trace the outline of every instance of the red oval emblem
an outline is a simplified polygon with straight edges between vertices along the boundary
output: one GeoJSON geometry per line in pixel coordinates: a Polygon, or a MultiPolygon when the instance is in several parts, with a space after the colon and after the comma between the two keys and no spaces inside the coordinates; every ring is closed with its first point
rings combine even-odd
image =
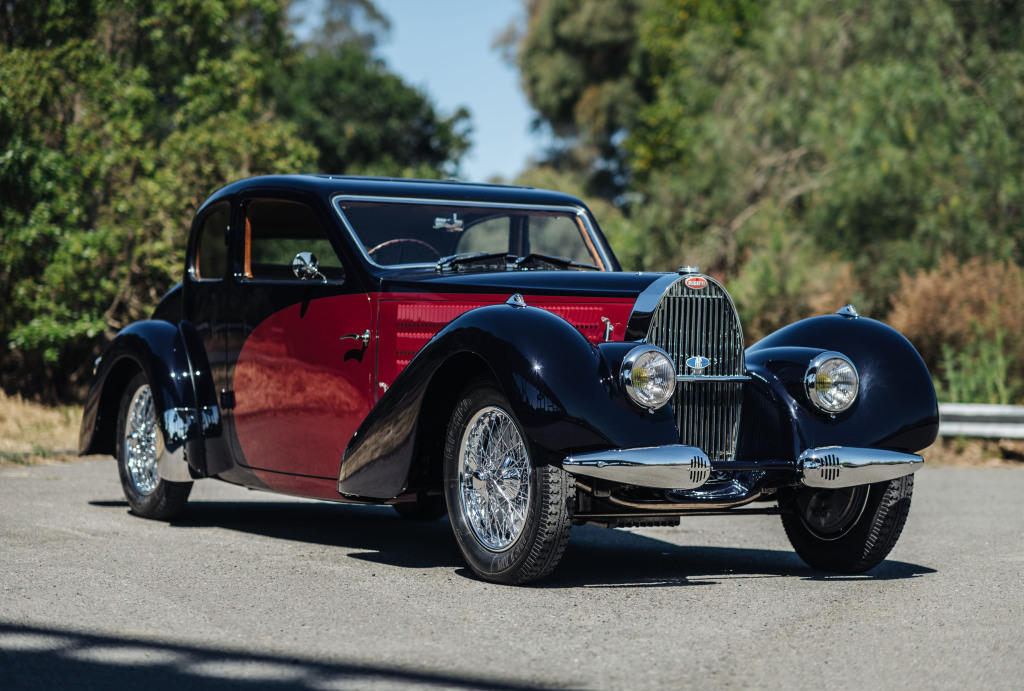
{"type": "Polygon", "coordinates": [[[697,276],[693,276],[685,279],[685,285],[689,288],[697,290],[707,287],[708,283],[706,279],[702,277],[697,276]]]}

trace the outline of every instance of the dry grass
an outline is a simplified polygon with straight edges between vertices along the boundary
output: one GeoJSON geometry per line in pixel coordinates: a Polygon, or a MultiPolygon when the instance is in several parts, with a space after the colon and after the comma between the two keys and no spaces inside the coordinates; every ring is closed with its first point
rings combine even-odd
{"type": "Polygon", "coordinates": [[[990,440],[959,438],[940,438],[934,445],[922,453],[928,466],[991,467],[1015,467],[1024,469],[1024,440],[990,440]]]}
{"type": "Polygon", "coordinates": [[[8,397],[0,391],[0,466],[23,465],[64,462],[75,459],[77,452],[78,436],[82,410],[78,406],[58,407],[49,407],[23,400],[19,397],[8,397]]]}

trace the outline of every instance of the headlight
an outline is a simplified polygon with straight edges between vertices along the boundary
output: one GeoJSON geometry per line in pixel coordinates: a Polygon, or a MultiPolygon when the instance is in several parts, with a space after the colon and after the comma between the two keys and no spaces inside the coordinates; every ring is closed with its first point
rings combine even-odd
{"type": "Polygon", "coordinates": [[[804,381],[806,392],[812,403],[824,412],[832,414],[844,411],[854,403],[859,391],[859,376],[852,362],[840,353],[834,352],[825,352],[814,358],[807,369],[804,381]]]}
{"type": "Polygon", "coordinates": [[[674,392],[676,381],[676,372],[670,359],[664,351],[654,346],[644,345],[632,349],[623,361],[621,369],[621,379],[625,389],[632,400],[643,407],[654,410],[661,407],[667,403],[674,392]]]}

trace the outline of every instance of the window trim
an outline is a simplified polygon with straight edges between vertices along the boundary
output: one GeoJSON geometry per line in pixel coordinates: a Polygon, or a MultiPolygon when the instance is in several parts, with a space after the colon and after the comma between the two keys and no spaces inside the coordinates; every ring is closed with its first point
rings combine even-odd
{"type": "Polygon", "coordinates": [[[387,265],[378,264],[368,255],[357,233],[350,223],[341,207],[344,202],[358,202],[425,206],[456,206],[485,208],[498,210],[525,211],[566,212],[571,214],[582,224],[581,235],[585,244],[598,260],[598,266],[601,271],[612,271],[613,264],[601,244],[596,241],[597,235],[591,216],[585,207],[576,205],[550,205],[468,200],[362,195],[336,194],[331,199],[331,206],[342,222],[352,244],[370,266],[386,271],[414,267],[434,266],[434,262],[387,265]]]}
{"type": "Polygon", "coordinates": [[[192,241],[193,245],[190,253],[187,274],[190,280],[197,283],[212,283],[225,280],[231,269],[231,250],[230,235],[232,206],[230,201],[225,199],[212,204],[205,210],[201,216],[197,216],[194,222],[195,231],[192,235],[192,241]],[[223,238],[225,257],[224,275],[217,277],[204,277],[200,270],[200,252],[202,245],[202,238],[205,230],[204,224],[225,205],[227,212],[227,223],[223,231],[223,238]]]}
{"type": "Polygon", "coordinates": [[[242,230],[240,242],[242,246],[236,250],[236,255],[241,254],[241,272],[233,271],[237,282],[249,284],[298,285],[311,285],[312,281],[295,277],[281,278],[253,275],[251,254],[252,240],[252,230],[247,207],[254,202],[277,202],[300,205],[309,210],[323,234],[323,239],[328,242],[340,269],[345,274],[339,278],[328,278],[324,284],[337,286],[345,284],[350,280],[351,268],[346,261],[345,253],[337,251],[339,243],[335,240],[330,224],[325,224],[314,200],[289,194],[284,190],[250,190],[238,199],[237,206],[242,230]]]}

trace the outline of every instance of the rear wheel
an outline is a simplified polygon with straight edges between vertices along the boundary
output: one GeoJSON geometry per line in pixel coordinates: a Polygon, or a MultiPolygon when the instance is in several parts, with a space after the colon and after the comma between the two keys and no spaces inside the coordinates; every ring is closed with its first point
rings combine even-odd
{"type": "Polygon", "coordinates": [[[445,491],[449,515],[458,544],[469,566],[484,579],[500,583],[517,584],[537,580],[549,574],[558,564],[566,547],[572,519],[572,486],[567,474],[559,468],[547,465],[532,450],[500,389],[492,381],[484,380],[471,385],[465,390],[448,427],[444,458],[445,491]]]}
{"type": "Polygon", "coordinates": [[[158,471],[158,461],[163,448],[163,438],[158,424],[152,391],[144,374],[139,373],[130,382],[122,398],[119,410],[117,437],[117,461],[123,491],[133,513],[146,518],[169,519],[179,514],[185,506],[193,483],[189,482],[169,482],[161,478],[158,471]]]}
{"type": "Polygon", "coordinates": [[[811,567],[838,573],[862,573],[876,566],[884,560],[898,540],[908,516],[913,488],[913,474],[892,480],[874,484],[831,490],[805,488],[794,496],[789,505],[793,512],[782,515],[782,522],[788,537],[796,552],[811,567]]]}

